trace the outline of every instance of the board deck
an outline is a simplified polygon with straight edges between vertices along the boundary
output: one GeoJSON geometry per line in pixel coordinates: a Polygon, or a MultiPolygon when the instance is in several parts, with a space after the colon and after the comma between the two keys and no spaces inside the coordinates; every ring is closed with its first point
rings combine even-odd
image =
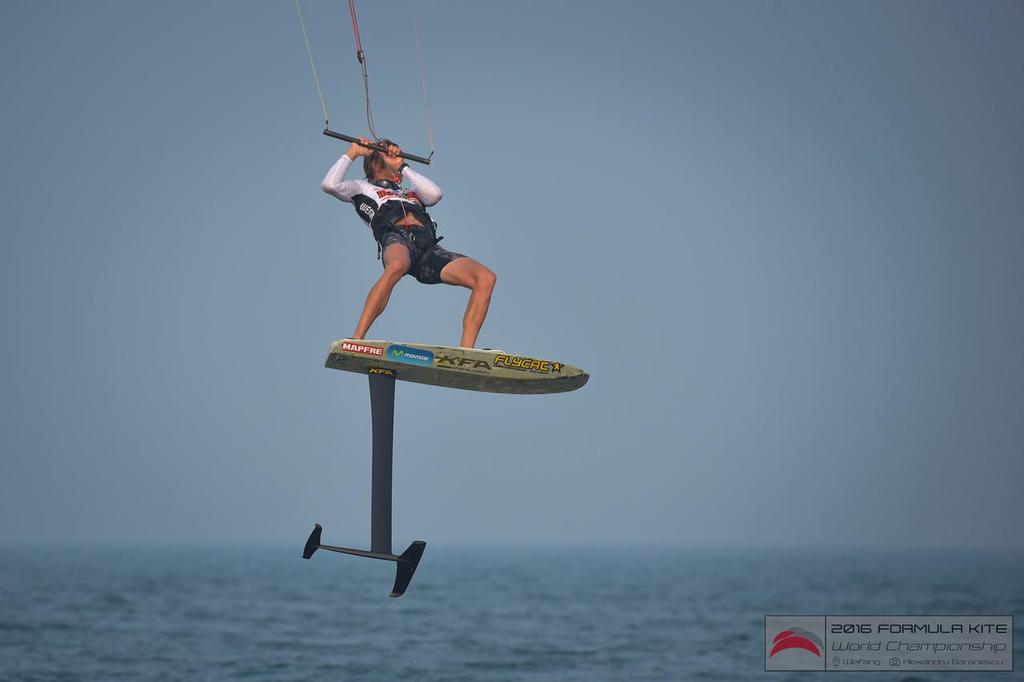
{"type": "Polygon", "coordinates": [[[545,394],[576,390],[587,383],[589,375],[581,369],[558,361],[517,355],[498,350],[440,346],[404,342],[342,339],[332,343],[325,365],[329,368],[365,374],[389,374],[400,380],[468,390],[512,394],[545,394]]]}

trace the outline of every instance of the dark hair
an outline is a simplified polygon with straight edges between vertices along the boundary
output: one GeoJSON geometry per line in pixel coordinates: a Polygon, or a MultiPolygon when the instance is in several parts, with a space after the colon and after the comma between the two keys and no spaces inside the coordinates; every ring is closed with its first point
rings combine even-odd
{"type": "MultiPolygon", "coordinates": [[[[375,150],[371,154],[365,157],[363,163],[364,173],[367,178],[372,180],[377,171],[385,166],[382,152],[375,150]]],[[[390,139],[382,138],[376,143],[385,147],[394,143],[390,139]]]]}

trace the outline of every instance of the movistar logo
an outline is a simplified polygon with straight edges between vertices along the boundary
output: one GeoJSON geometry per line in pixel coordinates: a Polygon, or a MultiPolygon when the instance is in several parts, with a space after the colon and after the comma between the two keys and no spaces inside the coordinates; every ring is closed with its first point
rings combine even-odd
{"type": "Polygon", "coordinates": [[[434,355],[431,351],[399,345],[392,345],[388,347],[387,354],[388,359],[398,362],[409,364],[424,366],[432,366],[434,361],[434,355]]]}

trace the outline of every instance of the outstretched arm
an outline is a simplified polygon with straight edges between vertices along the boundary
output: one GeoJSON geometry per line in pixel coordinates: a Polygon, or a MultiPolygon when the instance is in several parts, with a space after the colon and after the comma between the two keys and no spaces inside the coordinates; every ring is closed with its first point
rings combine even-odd
{"type": "MultiPolygon", "coordinates": [[[[322,190],[344,201],[350,202],[352,197],[359,193],[360,187],[357,181],[345,180],[344,177],[353,161],[359,157],[369,155],[373,150],[354,142],[347,152],[334,163],[325,176],[321,184],[322,190]]],[[[360,138],[362,142],[369,142],[364,138],[360,138]]]]}

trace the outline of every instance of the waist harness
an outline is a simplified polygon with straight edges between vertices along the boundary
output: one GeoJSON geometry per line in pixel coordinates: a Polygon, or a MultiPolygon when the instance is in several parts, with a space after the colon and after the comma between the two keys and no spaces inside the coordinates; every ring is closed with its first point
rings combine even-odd
{"type": "Polygon", "coordinates": [[[417,269],[424,263],[434,247],[444,237],[437,237],[436,224],[422,206],[404,202],[392,201],[384,204],[376,213],[370,225],[374,238],[377,243],[378,259],[382,258],[384,236],[390,231],[402,230],[416,247],[424,251],[412,266],[411,270],[417,269]],[[411,214],[424,225],[407,227],[394,224],[407,214],[411,214]]]}

